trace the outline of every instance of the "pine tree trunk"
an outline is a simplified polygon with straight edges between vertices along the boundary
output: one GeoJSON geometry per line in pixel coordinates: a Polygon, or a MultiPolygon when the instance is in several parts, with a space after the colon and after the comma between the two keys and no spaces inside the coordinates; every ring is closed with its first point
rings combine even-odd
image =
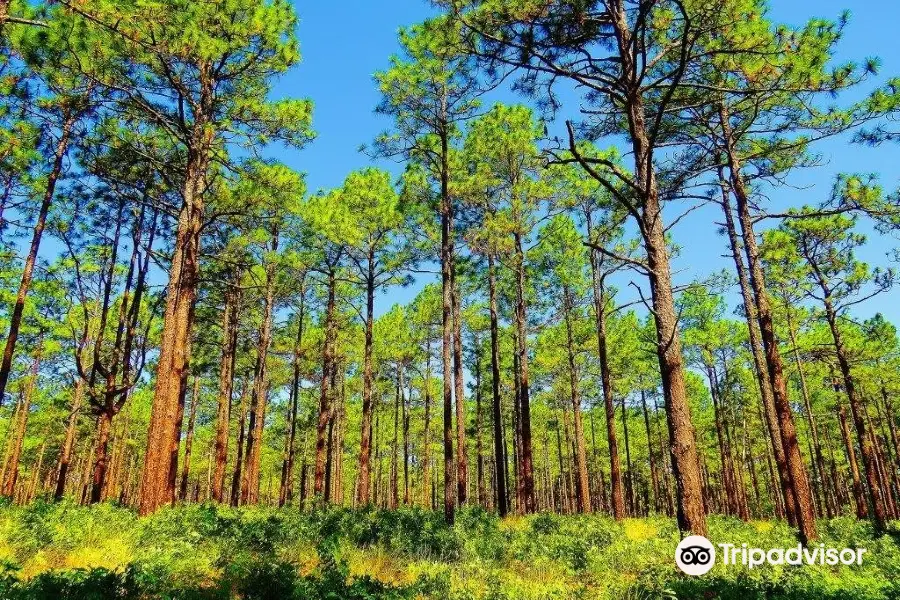
{"type": "Polygon", "coordinates": [[[248,384],[246,379],[244,379],[240,398],[240,413],[238,425],[238,433],[236,453],[231,485],[230,498],[230,504],[235,507],[240,504],[241,496],[241,482],[243,478],[244,453],[245,449],[246,426],[247,415],[249,408],[247,397],[247,391],[248,384]]]}
{"type": "Polygon", "coordinates": [[[519,403],[519,425],[521,441],[520,467],[522,480],[523,511],[526,515],[535,512],[531,419],[527,329],[525,269],[525,259],[521,236],[517,231],[514,235],[516,274],[516,305],[515,315],[518,344],[519,364],[518,369],[520,380],[519,403]]]}
{"type": "Polygon", "coordinates": [[[285,452],[285,459],[283,463],[279,501],[280,507],[291,501],[293,494],[293,478],[296,449],[296,440],[297,422],[300,399],[300,370],[302,353],[305,312],[305,292],[303,279],[300,285],[300,305],[298,313],[298,319],[297,334],[294,347],[292,364],[292,381],[289,400],[288,429],[285,452]]]}
{"type": "Polygon", "coordinates": [[[453,336],[452,309],[452,278],[453,260],[452,201],[449,190],[449,132],[446,122],[440,131],[441,153],[440,159],[441,195],[440,217],[441,221],[441,249],[440,254],[441,266],[442,304],[442,355],[443,409],[444,473],[444,511],[446,523],[453,524],[455,517],[457,480],[453,449],[453,412],[452,352],[453,336]]]}
{"type": "MultiPolygon", "coordinates": [[[[269,386],[268,353],[271,346],[275,299],[276,263],[274,259],[270,259],[266,267],[265,301],[258,341],[251,409],[249,419],[244,480],[242,488],[242,503],[247,504],[256,504],[259,500],[261,455],[269,386]]],[[[277,229],[273,226],[271,233],[271,246],[269,250],[273,255],[277,252],[279,237],[277,229]]]]}
{"type": "Polygon", "coordinates": [[[848,398],[862,456],[868,486],[870,512],[876,531],[885,531],[887,519],[887,511],[877,470],[875,451],[869,433],[867,418],[867,409],[857,389],[855,380],[852,374],[842,336],[837,323],[837,316],[829,298],[828,287],[823,285],[825,296],[824,304],[826,316],[833,338],[839,368],[843,378],[845,391],[848,398]]]}
{"type": "Polygon", "coordinates": [[[813,415],[807,383],[802,361],[800,356],[794,324],[791,315],[791,307],[785,297],[786,320],[793,350],[793,354],[798,375],[812,444],[824,502],[828,519],[836,516],[837,510],[828,491],[826,481],[827,473],[816,421],[813,415]]]}
{"type": "Polygon", "coordinates": [[[102,494],[106,480],[108,465],[108,458],[109,454],[108,449],[113,416],[109,411],[104,410],[98,415],[97,426],[97,434],[94,453],[94,463],[90,497],[89,502],[93,504],[101,501],[102,494]]]}
{"type": "Polygon", "coordinates": [[[431,373],[431,330],[429,326],[426,333],[426,362],[424,380],[424,410],[422,464],[423,472],[422,480],[423,484],[422,489],[422,502],[424,507],[429,508],[433,508],[431,488],[431,408],[432,400],[430,391],[431,373]]]}
{"type": "Polygon", "coordinates": [[[65,487],[72,455],[77,429],[78,420],[84,398],[84,391],[85,385],[84,381],[81,377],[77,377],[72,404],[67,422],[65,437],[60,450],[60,454],[56,471],[57,475],[54,497],[57,501],[62,498],[65,492],[65,487]]]}
{"type": "Polygon", "coordinates": [[[744,247],[749,266],[750,282],[754,291],[756,308],[773,394],[791,486],[795,502],[797,523],[801,542],[806,543],[817,538],[814,508],[807,474],[801,456],[791,407],[788,398],[786,380],[777,340],[756,239],[749,207],[749,197],[743,180],[742,167],[734,148],[727,114],[723,105],[720,114],[729,166],[731,187],[737,201],[737,208],[743,236],[744,247]]]}
{"type": "Polygon", "coordinates": [[[503,428],[502,409],[500,391],[499,334],[495,268],[493,255],[489,253],[488,258],[489,303],[491,347],[491,379],[495,474],[495,489],[498,513],[501,517],[505,517],[509,510],[508,499],[506,491],[507,486],[506,465],[503,437],[503,428]]]}
{"type": "Polygon", "coordinates": [[[451,268],[451,295],[453,322],[453,366],[456,430],[457,499],[458,506],[463,506],[468,498],[468,463],[466,437],[465,400],[463,375],[461,299],[459,284],[456,279],[455,256],[451,268]]]}
{"type": "Polygon", "coordinates": [[[359,482],[357,490],[357,503],[364,506],[370,502],[370,481],[371,469],[370,465],[372,452],[371,441],[373,402],[373,366],[372,362],[374,318],[374,294],[375,290],[374,269],[374,255],[370,252],[368,259],[368,269],[366,283],[366,313],[364,346],[361,432],[358,471],[359,482]]]}
{"type": "Polygon", "coordinates": [[[179,492],[179,499],[183,501],[187,500],[188,485],[189,479],[196,418],[199,399],[200,383],[200,378],[194,375],[194,383],[185,442],[184,461],[181,477],[179,492]]]}
{"type": "Polygon", "coordinates": [[[731,463],[729,459],[730,449],[725,441],[724,431],[717,379],[712,365],[707,364],[706,369],[710,384],[710,389],[714,411],[714,421],[720,457],[722,480],[727,502],[727,513],[733,516],[738,515],[738,505],[733,474],[731,470],[731,463]]]}
{"type": "Polygon", "coordinates": [[[396,509],[398,505],[398,482],[399,476],[398,461],[399,445],[398,441],[400,412],[401,382],[402,377],[401,372],[402,367],[398,365],[395,382],[394,414],[393,417],[393,434],[391,446],[390,499],[389,509],[396,509]]]}
{"type": "MultiPolygon", "coordinates": [[[[178,218],[167,292],[154,395],[152,405],[140,491],[139,514],[147,515],[174,500],[174,472],[177,467],[177,456],[173,462],[172,449],[177,447],[176,435],[179,406],[183,401],[187,380],[191,349],[191,338],[199,280],[200,238],[203,224],[204,198],[213,132],[202,112],[195,117],[182,196],[183,201],[178,218]]],[[[207,107],[211,101],[212,90],[209,82],[203,82],[201,106],[207,107]]]]}
{"type": "MultiPolygon", "coordinates": [[[[34,269],[47,219],[55,192],[55,187],[62,172],[64,160],[68,149],[71,133],[77,117],[69,107],[64,112],[64,118],[59,139],[55,148],[53,165],[49,173],[28,253],[24,264],[22,276],[14,304],[9,319],[10,323],[0,367],[0,407],[3,406],[8,382],[11,372],[14,353],[23,317],[26,300],[33,278],[34,269]]],[[[0,21],[0,29],[2,29],[2,21],[0,21]]]]}
{"type": "Polygon", "coordinates": [[[633,480],[633,468],[631,460],[628,425],[625,397],[621,399],[621,410],[623,426],[623,437],[625,446],[626,462],[625,488],[628,511],[628,514],[634,518],[636,515],[635,496],[633,480]]]}
{"type": "MultiPolygon", "coordinates": [[[[846,414],[846,410],[839,398],[837,401],[839,421],[844,445],[851,473],[852,486],[857,517],[860,519],[864,519],[868,517],[868,504],[866,500],[864,487],[861,478],[855,450],[846,414]]],[[[839,384],[834,380],[834,386],[836,393],[840,392],[839,384]]]]}
{"type": "Polygon", "coordinates": [[[651,475],[651,479],[653,499],[653,508],[655,512],[661,512],[659,475],[653,445],[648,409],[646,399],[646,392],[643,388],[640,390],[648,447],[648,459],[651,475]]]}
{"type": "Polygon", "coordinates": [[[728,184],[725,180],[724,170],[720,169],[719,174],[722,185],[722,206],[732,254],[735,264],[742,296],[751,349],[772,451],[777,469],[780,485],[774,492],[779,495],[776,504],[776,517],[781,518],[786,516],[790,524],[795,525],[797,521],[795,500],[780,427],[775,406],[774,395],[760,332],[756,304],[750,282],[750,276],[742,258],[741,247],[730,202],[728,184]]]}
{"type": "Polygon", "coordinates": [[[476,340],[475,344],[476,348],[476,354],[474,367],[476,412],[475,421],[476,451],[476,456],[477,502],[480,507],[486,507],[487,503],[485,481],[485,468],[483,450],[482,432],[483,422],[482,414],[481,365],[480,340],[476,340]]]}
{"type": "Polygon", "coordinates": [[[320,400],[317,424],[317,433],[315,451],[314,494],[320,500],[326,492],[325,485],[325,473],[327,458],[329,425],[332,419],[332,391],[331,386],[334,358],[334,347],[336,332],[336,275],[333,270],[328,273],[328,297],[326,309],[325,336],[323,351],[323,362],[320,400]]]}
{"type": "Polygon", "coordinates": [[[573,301],[571,291],[565,286],[563,292],[564,311],[567,339],[567,352],[570,380],[570,392],[573,415],[575,454],[575,468],[577,473],[576,486],[578,497],[579,511],[589,514],[592,510],[590,498],[590,483],[587,466],[587,456],[581,407],[581,400],[579,386],[579,374],[575,357],[571,315],[573,301]]]}
{"type": "MultiPolygon", "coordinates": [[[[591,249],[591,264],[594,308],[598,342],[598,354],[601,377],[601,384],[605,409],[610,466],[611,507],[614,518],[621,521],[625,516],[625,506],[615,418],[615,411],[612,386],[612,380],[608,357],[606,325],[606,300],[603,279],[599,269],[601,258],[596,249],[591,249]]],[[[591,215],[587,213],[588,231],[592,230],[591,215]]]]}
{"type": "Polygon", "coordinates": [[[230,281],[226,283],[225,300],[223,315],[223,339],[216,421],[216,430],[214,446],[215,463],[211,494],[213,500],[218,503],[224,502],[225,474],[227,466],[231,411],[234,381],[241,296],[240,287],[240,275],[236,272],[230,281]]]}

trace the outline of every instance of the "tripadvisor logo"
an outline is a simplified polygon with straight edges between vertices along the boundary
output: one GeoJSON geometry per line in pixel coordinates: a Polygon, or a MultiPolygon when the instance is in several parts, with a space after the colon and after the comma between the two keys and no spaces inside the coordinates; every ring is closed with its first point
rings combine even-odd
{"type": "MultiPolygon", "coordinates": [[[[795,547],[766,549],[750,547],[746,543],[739,545],[728,543],[718,543],[721,554],[722,564],[728,566],[741,564],[750,569],[766,564],[773,565],[822,565],[835,566],[839,564],[846,565],[861,565],[863,554],[868,551],[863,548],[829,548],[822,544],[806,547],[799,544],[795,547]]],[[[693,535],[685,538],[678,544],[675,554],[675,561],[680,570],[689,575],[696,576],[703,575],[711,570],[716,560],[716,548],[706,537],[693,535]]]]}
{"type": "Polygon", "coordinates": [[[696,576],[702,575],[708,572],[713,566],[715,562],[715,549],[710,541],[706,538],[702,536],[693,535],[685,538],[677,545],[675,556],[675,560],[678,567],[685,573],[689,575],[696,576]]]}

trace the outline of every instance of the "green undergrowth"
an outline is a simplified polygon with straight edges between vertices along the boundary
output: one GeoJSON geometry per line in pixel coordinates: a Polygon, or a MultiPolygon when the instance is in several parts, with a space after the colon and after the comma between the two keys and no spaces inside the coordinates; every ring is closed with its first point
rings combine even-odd
{"type": "MultiPolygon", "coordinates": [[[[545,514],[501,520],[476,508],[461,511],[454,526],[448,527],[439,513],[410,508],[393,511],[336,508],[313,512],[268,508],[235,509],[205,505],[169,507],[148,518],[139,518],[130,510],[106,504],[87,508],[68,503],[38,502],[26,507],[0,506],[0,599],[152,599],[438,599],[442,600],[559,599],[805,599],[866,600],[900,598],[900,528],[894,527],[886,535],[875,537],[869,524],[846,517],[820,523],[822,542],[831,547],[860,547],[868,549],[862,566],[767,566],[751,569],[717,564],[709,574],[694,579],[681,575],[674,565],[674,548],[680,538],[673,520],[662,518],[631,519],[620,522],[601,516],[560,516],[545,514]]],[[[710,517],[710,538],[715,542],[745,543],[759,548],[796,547],[794,534],[785,524],[762,521],[746,523],[721,517],[710,517]]]]}

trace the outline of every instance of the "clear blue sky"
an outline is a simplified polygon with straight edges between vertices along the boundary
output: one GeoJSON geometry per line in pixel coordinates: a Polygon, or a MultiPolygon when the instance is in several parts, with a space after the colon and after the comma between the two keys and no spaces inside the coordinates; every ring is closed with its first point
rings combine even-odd
{"type": "MultiPolygon", "coordinates": [[[[386,66],[389,55],[398,52],[397,31],[400,26],[412,24],[427,17],[431,9],[425,0],[352,1],[341,3],[294,1],[300,18],[299,34],[303,63],[285,76],[276,89],[276,95],[309,97],[315,102],[314,127],[319,137],[304,151],[278,157],[306,174],[310,190],[339,186],[348,172],[372,163],[357,149],[391,124],[373,113],[379,97],[371,75],[386,66]]],[[[900,75],[900,46],[896,26],[900,16],[900,7],[892,0],[869,0],[860,3],[849,0],[771,0],[773,19],[797,25],[814,16],[836,18],[845,8],[852,7],[852,18],[841,46],[841,59],[862,59],[875,55],[882,59],[880,80],[892,75],[900,75]]],[[[900,146],[887,146],[875,149],[848,145],[846,140],[832,140],[817,147],[826,161],[825,166],[792,177],[792,186],[775,191],[770,197],[775,205],[797,205],[818,202],[828,194],[836,172],[879,173],[886,189],[900,188],[900,146]]],[[[682,283],[723,268],[731,268],[731,261],[722,257],[726,243],[711,223],[718,216],[713,212],[700,211],[678,225],[673,234],[685,249],[675,264],[678,281],[682,283]]],[[[861,317],[882,311],[892,322],[900,324],[900,291],[894,290],[857,308],[861,317]]],[[[900,244],[896,238],[883,239],[871,231],[869,245],[862,257],[874,264],[884,264],[886,252],[900,244]]],[[[393,290],[378,301],[381,309],[395,302],[406,302],[420,286],[405,290],[393,290]]],[[[503,92],[500,97],[505,101],[522,101],[503,92]]],[[[550,135],[563,135],[551,127],[550,135]]]]}

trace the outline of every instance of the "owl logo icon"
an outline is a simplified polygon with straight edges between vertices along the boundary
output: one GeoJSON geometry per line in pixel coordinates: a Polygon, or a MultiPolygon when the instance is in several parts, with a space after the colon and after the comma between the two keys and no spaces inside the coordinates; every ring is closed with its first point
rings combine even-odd
{"type": "Polygon", "coordinates": [[[675,553],[675,562],[682,572],[692,576],[699,576],[704,574],[711,570],[715,562],[715,550],[713,545],[706,537],[693,535],[685,538],[678,544],[675,553]]]}

